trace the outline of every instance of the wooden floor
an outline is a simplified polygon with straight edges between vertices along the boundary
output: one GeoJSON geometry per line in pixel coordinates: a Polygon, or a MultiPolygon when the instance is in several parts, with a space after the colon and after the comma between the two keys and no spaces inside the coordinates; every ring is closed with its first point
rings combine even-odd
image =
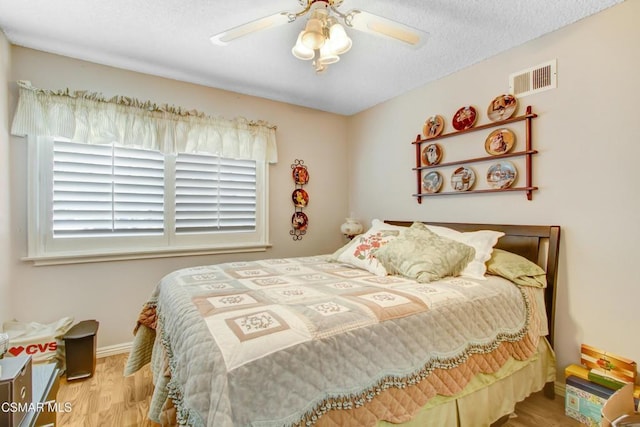
{"type": "MultiPolygon", "coordinates": [[[[92,378],[68,382],[62,377],[57,401],[61,403],[70,402],[73,409],[68,413],[58,413],[58,427],[69,427],[116,426],[120,427],[135,426],[158,426],[146,418],[152,391],[151,375],[148,366],[132,376],[125,378],[123,373],[127,355],[118,355],[97,359],[95,374],[92,378]]],[[[582,426],[578,422],[564,415],[564,400],[558,395],[553,401],[546,398],[540,393],[536,393],[518,405],[515,412],[504,426],[509,427],[561,427],[582,426]]]]}

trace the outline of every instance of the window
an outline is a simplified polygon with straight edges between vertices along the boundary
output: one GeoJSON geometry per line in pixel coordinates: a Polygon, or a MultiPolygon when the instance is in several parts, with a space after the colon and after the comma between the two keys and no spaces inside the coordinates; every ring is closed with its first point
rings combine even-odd
{"type": "Polygon", "coordinates": [[[263,163],[252,160],[236,160],[201,154],[186,154],[166,155],[156,151],[107,145],[84,144],[49,138],[30,138],[29,258],[45,263],[60,258],[68,262],[102,258],[111,259],[146,257],[171,254],[208,253],[255,250],[264,250],[267,244],[266,217],[267,169],[263,163]]]}

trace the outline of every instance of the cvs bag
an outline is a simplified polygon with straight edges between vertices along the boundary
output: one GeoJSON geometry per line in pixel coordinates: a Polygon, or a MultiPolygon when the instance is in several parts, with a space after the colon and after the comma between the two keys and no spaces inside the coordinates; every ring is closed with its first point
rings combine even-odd
{"type": "Polygon", "coordinates": [[[42,324],[34,322],[27,322],[11,321],[3,323],[3,329],[9,336],[9,348],[5,357],[25,355],[31,355],[33,363],[57,363],[64,360],[63,342],[60,338],[69,330],[73,322],[73,318],[69,317],[65,317],[57,321],[49,324],[42,324]]]}

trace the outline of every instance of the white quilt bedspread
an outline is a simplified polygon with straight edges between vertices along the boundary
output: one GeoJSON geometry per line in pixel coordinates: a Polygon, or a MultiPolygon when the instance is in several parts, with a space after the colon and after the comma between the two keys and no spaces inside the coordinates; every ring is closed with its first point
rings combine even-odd
{"type": "MultiPolygon", "coordinates": [[[[355,406],[385,388],[409,386],[429,374],[433,369],[456,367],[473,353],[488,353],[505,341],[515,342],[531,332],[531,306],[525,292],[507,280],[491,275],[484,282],[450,277],[435,283],[422,284],[397,276],[379,277],[348,265],[332,262],[321,256],[222,264],[180,270],[165,277],[158,285],[149,303],[158,307],[158,350],[161,345],[168,356],[171,377],[167,392],[178,406],[178,420],[183,424],[217,426],[270,426],[293,425],[311,414],[323,415],[325,402],[341,398],[345,408],[355,406]]],[[[154,357],[154,370],[159,377],[163,358],[154,357]]],[[[159,392],[151,412],[157,412],[163,397],[159,392]]]]}

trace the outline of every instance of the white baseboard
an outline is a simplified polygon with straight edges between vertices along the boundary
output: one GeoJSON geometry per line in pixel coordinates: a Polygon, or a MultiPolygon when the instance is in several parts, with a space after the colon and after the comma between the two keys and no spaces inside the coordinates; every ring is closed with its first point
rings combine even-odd
{"type": "Polygon", "coordinates": [[[554,384],[554,388],[555,392],[556,395],[564,397],[566,392],[566,387],[564,382],[558,382],[557,380],[554,384]]]}
{"type": "Polygon", "coordinates": [[[118,344],[110,346],[101,347],[96,350],[96,358],[101,358],[120,354],[129,353],[132,347],[132,341],[127,343],[118,344]]]}

